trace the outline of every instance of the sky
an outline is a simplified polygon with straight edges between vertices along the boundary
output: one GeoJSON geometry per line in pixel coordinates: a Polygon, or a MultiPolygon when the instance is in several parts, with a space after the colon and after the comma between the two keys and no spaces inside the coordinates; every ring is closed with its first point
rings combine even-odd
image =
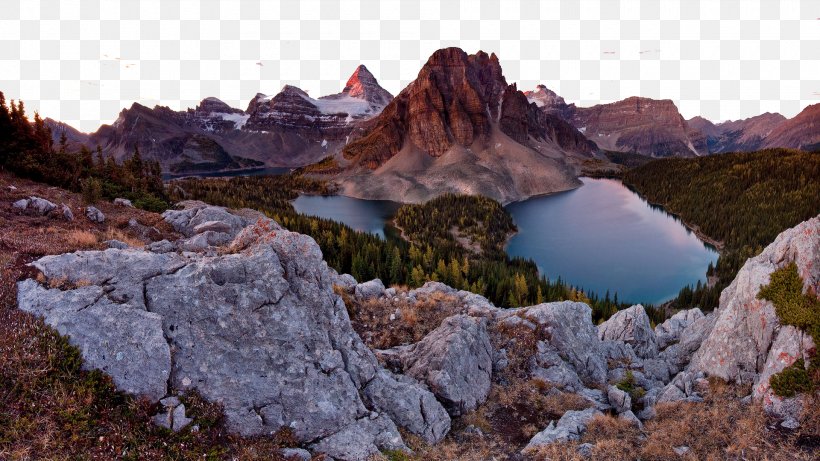
{"type": "Polygon", "coordinates": [[[431,53],[440,47],[457,46],[472,54],[480,49],[498,54],[507,81],[525,91],[543,83],[569,101],[585,107],[635,96],[673,100],[687,119],[699,114],[715,121],[745,118],[769,111],[792,117],[808,105],[820,103],[820,0],[446,0],[238,0],[141,0],[4,0],[0,17],[0,89],[8,99],[23,99],[29,109],[89,132],[116,119],[118,112],[136,102],[183,110],[212,95],[243,110],[257,92],[274,95],[286,84],[297,85],[314,97],[339,92],[357,65],[365,64],[388,91],[395,94],[412,81],[431,53]]]}

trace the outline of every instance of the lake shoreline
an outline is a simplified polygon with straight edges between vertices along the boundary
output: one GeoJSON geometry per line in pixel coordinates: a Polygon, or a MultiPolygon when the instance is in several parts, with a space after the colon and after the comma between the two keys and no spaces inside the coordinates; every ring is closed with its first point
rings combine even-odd
{"type": "Polygon", "coordinates": [[[628,189],[633,192],[650,205],[658,208],[670,215],[674,217],[703,242],[712,246],[721,255],[725,247],[725,243],[709,236],[702,231],[699,226],[686,221],[681,215],[663,204],[655,203],[651,201],[632,186],[622,182],[621,183],[628,189]]]}

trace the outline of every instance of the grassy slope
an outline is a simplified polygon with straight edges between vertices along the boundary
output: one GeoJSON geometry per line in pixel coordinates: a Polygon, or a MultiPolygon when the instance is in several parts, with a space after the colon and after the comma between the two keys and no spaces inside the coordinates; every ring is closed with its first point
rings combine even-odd
{"type": "Polygon", "coordinates": [[[136,236],[128,233],[127,222],[131,217],[146,225],[156,225],[168,237],[171,229],[163,226],[159,214],[113,206],[110,202],[97,204],[107,216],[106,225],[96,225],[84,218],[78,207],[82,205],[79,195],[16,178],[0,173],[0,460],[54,459],[176,459],[279,459],[278,447],[291,444],[285,434],[275,439],[244,440],[228,435],[221,425],[221,412],[217,406],[207,404],[195,395],[188,396],[186,405],[197,417],[200,432],[183,431],[177,435],[153,425],[149,418],[159,410],[156,406],[116,392],[109,378],[101,373],[82,370],[79,351],[39,319],[16,309],[16,281],[37,275],[25,264],[42,255],[103,248],[102,241],[112,238],[138,243],[136,236]],[[34,194],[57,203],[66,203],[74,209],[75,221],[70,223],[58,218],[21,216],[11,212],[11,202],[34,194]],[[19,190],[8,191],[8,184],[14,184],[19,190]]]}

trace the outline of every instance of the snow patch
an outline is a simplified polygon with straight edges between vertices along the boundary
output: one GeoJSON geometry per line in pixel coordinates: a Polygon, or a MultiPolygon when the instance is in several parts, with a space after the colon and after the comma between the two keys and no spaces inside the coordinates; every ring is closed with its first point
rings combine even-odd
{"type": "Polygon", "coordinates": [[[219,116],[226,121],[230,121],[234,122],[236,129],[241,129],[247,122],[250,116],[249,114],[229,113],[217,113],[213,115],[219,116]]]}
{"type": "Polygon", "coordinates": [[[585,127],[580,127],[578,130],[580,133],[585,134],[586,131],[586,127],[584,126],[585,127]]]}
{"type": "Polygon", "coordinates": [[[324,114],[335,114],[346,113],[350,117],[361,116],[371,112],[370,104],[365,100],[345,95],[337,98],[329,99],[315,99],[307,97],[306,99],[324,114]]]}
{"type": "Polygon", "coordinates": [[[325,139],[323,139],[321,143],[321,147],[325,148],[328,144],[327,140],[325,139]]]}

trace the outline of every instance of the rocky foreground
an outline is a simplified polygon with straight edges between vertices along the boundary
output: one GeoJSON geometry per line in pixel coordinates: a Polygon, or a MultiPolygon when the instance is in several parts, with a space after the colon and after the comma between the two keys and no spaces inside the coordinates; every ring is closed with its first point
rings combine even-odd
{"type": "MultiPolygon", "coordinates": [[[[432,445],[441,442],[456,423],[487,403],[495,387],[513,378],[512,369],[540,386],[535,391],[547,396],[579,396],[585,408],[563,412],[516,448],[525,457],[551,446],[580,439],[591,421],[601,413],[613,414],[639,429],[656,415],[655,407],[666,402],[699,401],[709,392],[710,376],[753,387],[743,402],[759,401],[785,427],[796,428],[812,409],[805,407],[813,396],[777,397],[770,388],[769,377],[816,351],[811,338],[793,327],[781,326],[771,302],[757,299],[758,291],[773,271],[795,261],[808,294],[820,290],[820,216],[784,232],[758,256],[749,260],[721,297],[719,310],[706,314],[697,309],[680,312],[654,329],[640,304],[620,312],[601,325],[592,325],[589,306],[571,301],[500,310],[480,296],[431,282],[412,292],[384,287],[378,280],[360,283],[327,267],[314,240],[285,229],[253,210],[234,211],[187,201],[162,216],[184,238],[130,247],[47,256],[32,263],[41,275],[18,283],[18,308],[42,317],[81,351],[86,367],[104,370],[120,389],[159,402],[166,408],[154,420],[174,430],[189,430],[197,425],[177,398],[192,391],[223,407],[228,429],[244,436],[267,435],[289,429],[300,447],[289,454],[309,457],[305,449],[341,460],[363,460],[391,450],[406,450],[408,436],[432,445]],[[371,349],[376,328],[359,325],[361,317],[352,306],[418,305],[446,297],[452,307],[442,321],[409,343],[385,342],[371,349]]],[[[410,311],[387,312],[391,321],[410,311]]]]}

